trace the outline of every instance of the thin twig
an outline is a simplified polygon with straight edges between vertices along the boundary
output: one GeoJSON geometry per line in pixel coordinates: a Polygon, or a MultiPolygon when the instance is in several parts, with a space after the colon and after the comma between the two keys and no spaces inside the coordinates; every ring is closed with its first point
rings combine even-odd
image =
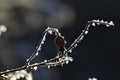
{"type": "Polygon", "coordinates": [[[48,68],[52,66],[56,66],[65,64],[66,62],[66,64],[71,61],[72,61],[72,57],[69,57],[67,54],[71,52],[77,45],[77,44],[81,42],[85,35],[87,35],[88,32],[91,25],[94,26],[97,24],[98,25],[102,24],[108,26],[106,27],[113,26],[114,26],[113,22],[109,22],[109,23],[105,21],[101,20],[103,21],[95,20],[91,20],[93,21],[88,21],[88,22],[85,27],[85,28],[82,32],[74,41],[70,46],[69,48],[65,50],[63,54],[57,55],[56,57],[49,60],[44,60],[43,62],[31,64],[30,63],[39,53],[41,49],[43,44],[44,44],[45,40],[46,37],[48,33],[52,34],[50,33],[55,32],[56,36],[61,36],[61,35],[57,29],[53,28],[47,28],[43,34],[43,38],[42,36],[41,40],[36,48],[34,52],[27,60],[27,61],[24,66],[23,66],[19,68],[12,69],[1,72],[0,73],[1,78],[3,74],[6,75],[10,73],[13,73],[17,71],[24,70],[33,69],[35,67],[39,67],[37,66],[42,67],[48,67],[48,68]]]}

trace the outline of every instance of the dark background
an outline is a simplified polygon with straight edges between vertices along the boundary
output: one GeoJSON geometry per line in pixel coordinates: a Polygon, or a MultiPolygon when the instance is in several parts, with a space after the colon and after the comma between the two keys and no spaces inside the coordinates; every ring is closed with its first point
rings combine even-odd
{"type": "MultiPolygon", "coordinates": [[[[0,71],[2,71],[8,69],[19,67],[25,64],[26,59],[31,55],[39,41],[42,36],[42,33],[48,26],[58,28],[59,30],[65,38],[67,42],[66,47],[69,47],[70,45],[75,39],[81,33],[84,28],[86,23],[90,20],[97,19],[108,21],[113,21],[115,25],[114,27],[107,28],[107,27],[103,25],[92,27],[91,27],[89,32],[88,34],[78,46],[78,47],[74,49],[72,53],[69,55],[73,57],[74,61],[62,67],[61,66],[50,68],[51,69],[45,68],[40,68],[36,71],[33,71],[33,76],[34,80],[88,80],[88,78],[92,78],[95,77],[99,80],[120,80],[120,45],[120,27],[119,29],[120,21],[120,17],[119,19],[120,13],[120,1],[118,0],[33,0],[19,0],[21,1],[15,0],[0,0],[0,24],[3,24],[7,26],[7,32],[3,34],[2,35],[0,39],[0,71]]],[[[48,35],[46,42],[40,54],[33,62],[38,62],[43,60],[46,59],[54,57],[56,55],[57,49],[55,46],[54,41],[53,43],[54,36],[52,36],[48,35]]]]}

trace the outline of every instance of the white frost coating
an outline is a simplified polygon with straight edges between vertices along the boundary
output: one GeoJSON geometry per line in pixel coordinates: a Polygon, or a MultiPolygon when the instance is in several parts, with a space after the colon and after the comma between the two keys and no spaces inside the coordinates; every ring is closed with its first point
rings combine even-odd
{"type": "Polygon", "coordinates": [[[32,74],[31,73],[27,73],[27,71],[23,70],[19,71],[14,72],[16,73],[12,73],[8,74],[8,76],[10,79],[11,80],[16,80],[21,78],[25,78],[27,80],[34,80],[32,78],[32,74]]]}
{"type": "Polygon", "coordinates": [[[88,78],[88,80],[97,80],[97,78],[88,78]]]}
{"type": "Polygon", "coordinates": [[[69,50],[70,53],[72,53],[72,50],[69,50]]]}
{"type": "Polygon", "coordinates": [[[113,26],[114,26],[114,25],[113,21],[107,22],[109,21],[100,20],[102,21],[98,20],[92,20],[91,23],[92,21],[92,26],[95,26],[96,23],[98,25],[103,24],[107,26],[105,27],[113,26]]]}

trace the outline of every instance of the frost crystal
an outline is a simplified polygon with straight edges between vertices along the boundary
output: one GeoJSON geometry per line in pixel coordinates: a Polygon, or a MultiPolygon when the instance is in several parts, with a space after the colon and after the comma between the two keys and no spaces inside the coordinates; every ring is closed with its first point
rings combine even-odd
{"type": "Polygon", "coordinates": [[[44,60],[44,62],[47,62],[47,60],[44,60]]]}
{"type": "Polygon", "coordinates": [[[80,39],[81,41],[84,37],[84,36],[83,34],[80,39]]]}
{"type": "Polygon", "coordinates": [[[50,30],[47,32],[50,34],[52,34],[52,31],[50,30]]]}
{"type": "Polygon", "coordinates": [[[36,71],[38,68],[36,65],[35,67],[32,68],[36,71]]]}
{"type": "Polygon", "coordinates": [[[70,61],[66,61],[66,64],[70,63],[68,62],[70,61]]]}
{"type": "Polygon", "coordinates": [[[110,27],[110,25],[106,25],[106,27],[110,27]]]}
{"type": "Polygon", "coordinates": [[[88,31],[85,31],[85,34],[88,34],[88,31]]]}
{"type": "Polygon", "coordinates": [[[110,21],[109,24],[114,26],[114,25],[113,21],[110,21]]]}
{"type": "Polygon", "coordinates": [[[48,65],[48,68],[50,68],[50,65],[48,65]]]}
{"type": "Polygon", "coordinates": [[[69,50],[70,53],[72,53],[72,50],[69,50]]]}
{"type": "Polygon", "coordinates": [[[104,22],[104,20],[101,20],[101,22],[104,22]]]}
{"type": "Polygon", "coordinates": [[[95,23],[92,23],[92,26],[95,26],[95,23]]]}
{"type": "Polygon", "coordinates": [[[77,47],[77,43],[76,45],[73,47],[77,47]]]}
{"type": "Polygon", "coordinates": [[[37,51],[36,55],[37,57],[39,53],[37,51]]]}
{"type": "Polygon", "coordinates": [[[103,22],[106,23],[108,23],[108,21],[103,22]]]}

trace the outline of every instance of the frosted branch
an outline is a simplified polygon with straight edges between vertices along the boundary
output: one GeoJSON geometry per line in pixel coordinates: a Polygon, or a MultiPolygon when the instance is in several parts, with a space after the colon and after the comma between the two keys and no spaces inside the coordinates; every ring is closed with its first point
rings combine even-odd
{"type": "MultiPolygon", "coordinates": [[[[83,40],[84,36],[88,34],[89,29],[92,24],[92,26],[101,25],[105,25],[106,27],[113,26],[114,26],[113,22],[111,21],[109,22],[101,20],[102,21],[98,20],[91,20],[93,21],[88,21],[88,22],[85,27],[85,28],[82,32],[74,41],[70,46],[71,47],[66,48],[64,45],[65,40],[64,39],[62,35],[61,37],[61,33],[57,30],[59,29],[53,28],[48,27],[43,33],[43,35],[33,54],[27,59],[25,65],[19,68],[8,70],[1,72],[0,71],[0,76],[1,76],[3,80],[12,80],[9,77],[10,73],[11,74],[13,75],[10,77],[15,77],[13,76],[17,74],[17,72],[18,72],[29,70],[37,70],[39,66],[40,67],[48,67],[48,68],[60,65],[63,66],[64,64],[68,64],[68,63],[73,61],[72,57],[70,57],[69,58],[68,53],[71,53],[74,48],[77,47],[78,43],[79,43],[83,40]],[[38,56],[42,48],[42,45],[45,43],[47,34],[50,33],[48,34],[53,34],[54,31],[56,37],[58,37],[58,42],[56,42],[58,48],[59,48],[63,49],[59,51],[57,55],[53,58],[49,60],[45,60],[41,62],[37,63],[31,64],[31,61],[37,56],[38,56]]],[[[18,76],[18,79],[20,77],[22,76],[18,76]]],[[[15,79],[16,80],[17,78],[15,79]]]]}

